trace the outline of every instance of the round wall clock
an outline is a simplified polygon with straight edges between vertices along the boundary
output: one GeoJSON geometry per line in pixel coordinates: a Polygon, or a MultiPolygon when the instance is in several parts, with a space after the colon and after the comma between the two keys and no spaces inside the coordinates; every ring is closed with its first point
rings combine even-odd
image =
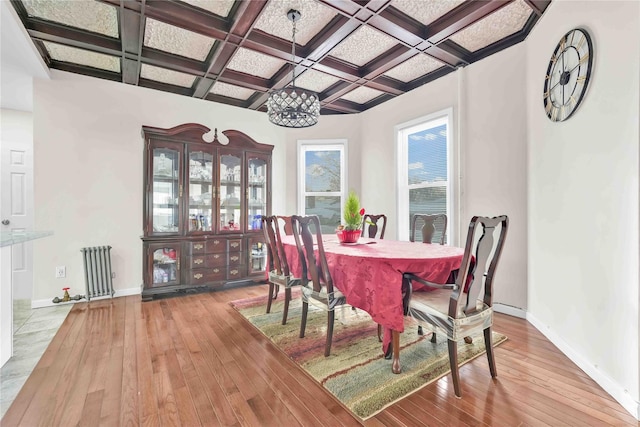
{"type": "Polygon", "coordinates": [[[585,29],[572,29],[561,38],[550,59],[545,78],[543,100],[547,117],[553,122],[563,121],[571,117],[579,106],[586,92],[592,69],[593,50],[591,38],[585,29]]]}

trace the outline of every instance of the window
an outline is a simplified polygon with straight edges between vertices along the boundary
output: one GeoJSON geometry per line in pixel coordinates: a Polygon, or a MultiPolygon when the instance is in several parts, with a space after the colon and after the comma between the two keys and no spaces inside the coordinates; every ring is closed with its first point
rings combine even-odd
{"type": "MultiPolygon", "coordinates": [[[[414,213],[424,213],[428,214],[445,213],[448,219],[445,243],[455,242],[452,232],[455,228],[456,220],[453,209],[452,170],[452,131],[451,127],[452,117],[452,109],[444,111],[406,123],[397,127],[398,157],[398,188],[399,199],[398,208],[398,237],[402,240],[408,240],[410,235],[411,218],[414,213]]],[[[441,239],[438,233],[434,237],[434,241],[441,239]]]]}
{"type": "Polygon", "coordinates": [[[324,140],[320,141],[298,141],[298,178],[299,186],[298,211],[303,215],[318,215],[322,229],[322,233],[333,233],[341,221],[343,201],[345,196],[346,182],[345,164],[346,140],[324,140]]]}

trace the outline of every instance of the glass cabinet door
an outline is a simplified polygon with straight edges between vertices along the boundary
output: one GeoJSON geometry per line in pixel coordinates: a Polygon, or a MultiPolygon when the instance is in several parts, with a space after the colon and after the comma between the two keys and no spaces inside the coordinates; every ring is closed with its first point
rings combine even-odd
{"type": "Polygon", "coordinates": [[[268,163],[266,157],[255,154],[247,154],[248,183],[247,186],[248,191],[247,204],[248,202],[246,230],[261,230],[261,217],[267,214],[267,199],[268,163]]]}
{"type": "Polygon", "coordinates": [[[248,240],[248,247],[250,252],[249,257],[249,273],[250,275],[261,272],[266,272],[267,252],[267,248],[264,242],[264,238],[261,234],[260,237],[256,236],[250,237],[248,240]]]}
{"type": "Polygon", "coordinates": [[[180,243],[173,244],[169,243],[163,244],[159,243],[150,245],[151,265],[151,278],[150,283],[155,287],[173,285],[180,283],[180,243]]]}
{"type": "Polygon", "coordinates": [[[188,222],[187,229],[189,233],[206,232],[211,232],[214,225],[213,206],[213,200],[215,197],[215,191],[213,185],[213,163],[214,157],[212,153],[201,151],[189,151],[187,198],[188,196],[188,222]]]}
{"type": "Polygon", "coordinates": [[[221,232],[241,231],[242,217],[241,213],[242,205],[242,154],[226,154],[222,153],[220,157],[219,179],[220,185],[220,190],[219,201],[220,205],[219,228],[221,232]]]}
{"type": "Polygon", "coordinates": [[[167,146],[157,146],[153,148],[151,160],[152,164],[152,201],[151,212],[152,230],[153,234],[175,233],[179,233],[180,215],[179,203],[180,191],[180,171],[181,151],[167,146]]]}

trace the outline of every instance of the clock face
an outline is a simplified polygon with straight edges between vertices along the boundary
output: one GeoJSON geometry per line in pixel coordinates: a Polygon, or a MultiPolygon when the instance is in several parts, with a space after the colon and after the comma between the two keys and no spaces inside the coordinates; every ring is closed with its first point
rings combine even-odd
{"type": "Polygon", "coordinates": [[[563,121],[571,117],[579,106],[585,94],[590,78],[592,67],[593,52],[591,38],[585,30],[575,29],[570,31],[562,37],[551,57],[545,78],[543,99],[546,115],[552,122],[563,121]]]}

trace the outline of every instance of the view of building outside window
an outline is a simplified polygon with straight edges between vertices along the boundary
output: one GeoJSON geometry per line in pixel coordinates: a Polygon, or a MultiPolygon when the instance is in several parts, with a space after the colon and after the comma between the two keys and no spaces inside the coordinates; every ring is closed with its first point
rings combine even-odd
{"type": "Polygon", "coordinates": [[[304,215],[318,215],[322,229],[322,233],[332,233],[340,223],[344,186],[344,146],[340,145],[335,146],[321,145],[308,145],[302,147],[302,154],[304,161],[303,194],[304,200],[304,215]]]}

